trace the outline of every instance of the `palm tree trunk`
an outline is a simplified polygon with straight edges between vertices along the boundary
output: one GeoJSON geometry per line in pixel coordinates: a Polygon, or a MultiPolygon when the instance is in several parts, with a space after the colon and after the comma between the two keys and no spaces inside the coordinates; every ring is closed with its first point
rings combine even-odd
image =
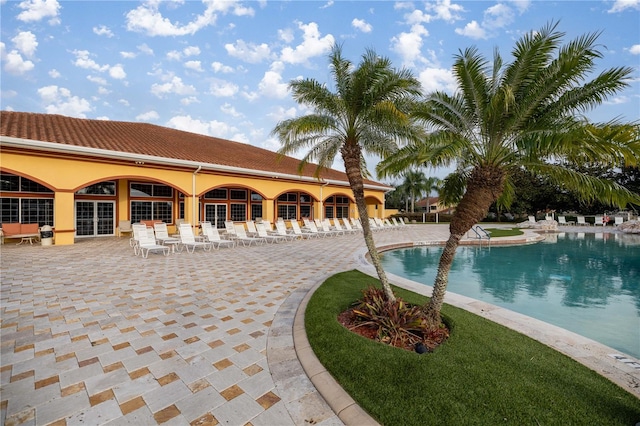
{"type": "Polygon", "coordinates": [[[437,328],[441,322],[440,312],[443,304],[448,282],[448,274],[455,256],[455,253],[461,239],[472,227],[486,216],[492,203],[497,199],[503,190],[504,178],[504,171],[491,167],[480,167],[473,170],[467,184],[467,190],[461,201],[457,207],[450,224],[450,236],[446,243],[440,259],[431,297],[425,311],[430,328],[437,328]]]}
{"type": "Polygon", "coordinates": [[[382,266],[378,252],[376,248],[369,222],[369,218],[364,195],[364,183],[360,166],[360,150],[359,146],[345,144],[341,150],[345,167],[345,171],[348,177],[350,185],[352,189],[358,210],[363,230],[363,234],[371,261],[375,268],[387,300],[395,303],[396,299],[382,266]]]}

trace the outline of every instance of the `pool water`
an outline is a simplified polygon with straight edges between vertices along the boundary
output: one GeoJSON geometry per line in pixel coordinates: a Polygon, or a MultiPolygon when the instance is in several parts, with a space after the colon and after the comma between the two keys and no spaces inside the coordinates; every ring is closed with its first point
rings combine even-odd
{"type": "MultiPolygon", "coordinates": [[[[521,246],[459,247],[451,269],[447,290],[512,310],[577,333],[640,359],[640,235],[577,233],[550,234],[544,242],[521,246]]],[[[387,272],[429,285],[433,284],[442,248],[437,246],[421,246],[382,253],[383,266],[387,272]]]]}

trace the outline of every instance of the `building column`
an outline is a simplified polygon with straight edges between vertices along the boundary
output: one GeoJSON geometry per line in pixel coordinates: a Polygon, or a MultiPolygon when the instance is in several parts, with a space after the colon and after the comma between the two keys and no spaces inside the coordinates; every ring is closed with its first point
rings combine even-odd
{"type": "Polygon", "coordinates": [[[262,204],[263,215],[263,219],[269,220],[271,223],[275,223],[277,219],[275,211],[275,206],[274,199],[263,199],[262,204]]]}
{"type": "Polygon", "coordinates": [[[55,245],[70,245],[74,244],[75,234],[75,193],[72,191],[56,191],[54,195],[54,237],[55,245]]]}
{"type": "MultiPolygon", "coordinates": [[[[129,199],[129,181],[126,179],[119,179],[117,182],[117,220],[130,220],[129,199]]],[[[117,227],[117,221],[116,224],[117,227]]]]}
{"type": "Polygon", "coordinates": [[[323,219],[324,217],[323,201],[321,200],[319,201],[314,201],[313,205],[313,209],[314,217],[311,219],[323,219]]]}
{"type": "Polygon", "coordinates": [[[185,210],[185,216],[184,218],[185,222],[190,223],[194,227],[199,225],[200,217],[199,212],[200,208],[199,203],[199,197],[187,196],[187,194],[184,198],[185,207],[184,212],[185,210]]]}

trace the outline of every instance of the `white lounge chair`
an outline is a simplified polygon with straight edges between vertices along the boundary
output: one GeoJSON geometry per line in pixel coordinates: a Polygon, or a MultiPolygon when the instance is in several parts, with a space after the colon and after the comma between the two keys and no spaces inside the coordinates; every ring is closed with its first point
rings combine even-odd
{"type": "Polygon", "coordinates": [[[137,223],[132,225],[132,236],[129,241],[130,246],[134,248],[134,254],[137,255],[138,253],[138,249],[139,245],[140,235],[147,232],[147,227],[143,224],[137,223]]]}
{"type": "Polygon", "coordinates": [[[235,238],[235,231],[234,222],[232,221],[226,221],[224,222],[225,228],[225,234],[226,232],[228,238],[235,238]]]}
{"type": "Polygon", "coordinates": [[[245,224],[246,228],[246,232],[248,236],[253,237],[257,236],[258,234],[255,222],[251,220],[248,221],[247,220],[245,224]]]}
{"type": "Polygon", "coordinates": [[[290,224],[293,231],[294,235],[299,236],[299,237],[308,239],[311,238],[317,238],[320,236],[316,233],[313,233],[310,229],[306,229],[303,231],[296,219],[290,219],[290,224]]]}
{"type": "Polygon", "coordinates": [[[331,234],[330,232],[326,232],[323,230],[318,229],[317,224],[316,226],[315,221],[308,221],[306,227],[310,232],[316,234],[320,237],[325,237],[331,234]]]}
{"type": "Polygon", "coordinates": [[[146,232],[140,231],[138,235],[138,253],[142,255],[143,258],[147,258],[150,251],[151,252],[156,252],[161,251],[166,257],[169,253],[171,247],[159,244],[158,244],[154,237],[153,228],[146,228],[146,232]]]}
{"type": "Polygon", "coordinates": [[[251,237],[247,235],[245,228],[243,224],[234,224],[234,228],[236,236],[237,241],[242,242],[243,246],[250,245],[254,243],[257,245],[265,243],[267,241],[263,238],[259,237],[251,237]]]}
{"type": "Polygon", "coordinates": [[[624,218],[620,216],[615,216],[614,219],[614,225],[616,226],[620,225],[624,223],[624,218]]]}
{"type": "Polygon", "coordinates": [[[325,218],[325,219],[321,221],[319,220],[315,220],[316,225],[318,229],[323,231],[324,232],[329,233],[326,235],[336,236],[340,235],[344,235],[344,231],[331,226],[329,219],[325,218]]]}
{"type": "Polygon", "coordinates": [[[577,225],[584,226],[590,226],[590,223],[587,223],[584,216],[578,216],[577,219],[577,225]]]}
{"type": "Polygon", "coordinates": [[[568,225],[568,223],[565,216],[558,216],[558,225],[568,225]]]}
{"type": "Polygon", "coordinates": [[[275,243],[283,241],[287,241],[287,237],[278,235],[272,235],[268,233],[263,223],[256,223],[255,225],[258,237],[263,238],[267,242],[275,243]]]}
{"type": "Polygon", "coordinates": [[[119,223],[117,230],[117,236],[119,237],[123,235],[121,234],[127,234],[127,233],[132,235],[133,231],[131,221],[129,220],[120,220],[119,223]]]}
{"type": "Polygon", "coordinates": [[[202,222],[201,225],[202,232],[207,241],[212,244],[213,248],[218,249],[222,246],[234,248],[236,244],[234,240],[222,239],[216,227],[215,229],[210,222],[202,222]]]}
{"type": "Polygon", "coordinates": [[[341,225],[341,221],[339,218],[335,218],[337,219],[334,219],[334,227],[339,230],[343,231],[346,234],[352,234],[358,232],[349,226],[351,225],[347,226],[343,224],[349,223],[343,219],[341,225]]]}
{"type": "Polygon", "coordinates": [[[164,245],[171,247],[172,252],[175,252],[177,246],[181,250],[180,242],[179,238],[169,236],[167,227],[166,223],[162,222],[154,223],[155,238],[158,243],[164,245]]]}
{"type": "Polygon", "coordinates": [[[278,220],[275,224],[276,228],[274,232],[275,235],[278,235],[286,238],[291,241],[299,238],[299,236],[294,234],[293,232],[288,232],[286,225],[286,223],[282,220],[278,220]]]}
{"type": "Polygon", "coordinates": [[[190,224],[184,223],[179,226],[180,239],[181,241],[181,246],[186,249],[188,253],[193,253],[196,248],[201,248],[205,251],[211,251],[213,244],[209,242],[203,241],[196,241],[196,239],[190,224]]]}

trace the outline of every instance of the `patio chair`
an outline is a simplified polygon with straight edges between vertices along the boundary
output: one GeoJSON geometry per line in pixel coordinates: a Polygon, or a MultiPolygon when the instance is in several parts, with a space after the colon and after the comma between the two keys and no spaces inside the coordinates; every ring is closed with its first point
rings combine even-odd
{"type": "Polygon", "coordinates": [[[586,222],[584,216],[578,216],[577,219],[577,225],[584,226],[590,226],[591,224],[586,222]]]}
{"type": "Polygon", "coordinates": [[[193,253],[196,248],[201,248],[205,251],[211,251],[213,244],[209,242],[203,241],[197,241],[193,232],[191,225],[187,223],[182,223],[179,227],[181,246],[186,249],[188,253],[193,253]]]}
{"type": "Polygon", "coordinates": [[[558,225],[568,225],[568,223],[565,216],[558,216],[558,225]]]}
{"type": "Polygon", "coordinates": [[[278,235],[273,235],[268,233],[266,228],[263,223],[256,223],[255,225],[258,237],[263,238],[267,242],[275,243],[283,241],[287,241],[287,237],[278,235]]]}
{"type": "Polygon", "coordinates": [[[301,226],[300,228],[298,221],[294,219],[290,219],[290,223],[292,231],[293,231],[294,235],[307,239],[312,238],[317,238],[320,236],[316,233],[314,233],[308,229],[302,230],[301,226]]]}
{"type": "Polygon", "coordinates": [[[145,232],[139,231],[138,237],[137,254],[141,254],[143,258],[147,258],[150,251],[151,252],[156,252],[160,251],[166,256],[168,255],[171,248],[169,246],[158,244],[154,236],[153,228],[147,228],[145,225],[145,232]]]}
{"type": "Polygon", "coordinates": [[[624,223],[624,218],[620,216],[615,216],[614,219],[614,225],[616,226],[620,225],[624,223]]]}
{"type": "Polygon", "coordinates": [[[224,224],[225,228],[225,232],[229,238],[235,238],[235,231],[234,222],[232,221],[225,221],[224,224]]]}
{"type": "Polygon", "coordinates": [[[323,219],[325,220],[319,221],[321,220],[316,220],[315,222],[317,227],[323,231],[328,233],[328,235],[336,236],[340,235],[344,235],[344,230],[338,229],[336,227],[332,227],[330,222],[328,218],[323,219]]]}
{"type": "Polygon", "coordinates": [[[155,238],[160,244],[170,246],[173,252],[175,252],[175,248],[179,246],[180,242],[179,238],[169,236],[167,227],[166,223],[162,222],[154,223],[155,238]]]}
{"type": "Polygon", "coordinates": [[[307,224],[306,229],[312,233],[324,238],[325,237],[331,234],[330,232],[326,232],[323,230],[318,229],[317,225],[316,225],[315,221],[308,221],[307,224]]]}
{"type": "Polygon", "coordinates": [[[280,220],[275,223],[276,228],[274,232],[275,235],[278,235],[284,237],[288,240],[292,241],[299,238],[300,237],[296,235],[292,232],[288,232],[285,222],[282,220],[280,220]]]}
{"type": "Polygon", "coordinates": [[[354,233],[355,232],[352,228],[350,229],[342,226],[341,222],[339,218],[335,218],[333,221],[333,224],[336,230],[342,231],[345,234],[349,233],[350,234],[354,233]]]}
{"type": "Polygon", "coordinates": [[[259,237],[251,237],[246,234],[245,228],[243,224],[234,224],[234,228],[236,236],[236,240],[239,242],[242,242],[243,246],[251,245],[253,242],[257,245],[265,243],[266,239],[259,237]]]}
{"type": "Polygon", "coordinates": [[[210,222],[201,222],[201,227],[204,238],[205,237],[206,241],[212,244],[213,248],[218,249],[222,246],[234,248],[236,244],[234,240],[228,239],[223,239],[220,235],[217,228],[213,227],[210,222]]]}
{"type": "Polygon", "coordinates": [[[122,236],[124,234],[128,234],[132,235],[133,231],[131,221],[129,220],[120,220],[117,228],[116,233],[118,237],[122,236]]]}
{"type": "Polygon", "coordinates": [[[134,254],[137,255],[138,253],[138,248],[139,244],[138,243],[140,239],[140,235],[147,232],[147,227],[143,224],[137,223],[132,225],[132,235],[129,241],[130,246],[134,248],[134,254]]]}
{"type": "Polygon", "coordinates": [[[248,222],[247,220],[245,224],[246,228],[246,232],[248,236],[253,237],[258,236],[258,233],[256,228],[256,224],[254,221],[250,220],[248,222]]]}
{"type": "Polygon", "coordinates": [[[345,231],[351,233],[358,233],[360,230],[353,227],[347,218],[342,218],[342,220],[344,227],[345,231]]]}

